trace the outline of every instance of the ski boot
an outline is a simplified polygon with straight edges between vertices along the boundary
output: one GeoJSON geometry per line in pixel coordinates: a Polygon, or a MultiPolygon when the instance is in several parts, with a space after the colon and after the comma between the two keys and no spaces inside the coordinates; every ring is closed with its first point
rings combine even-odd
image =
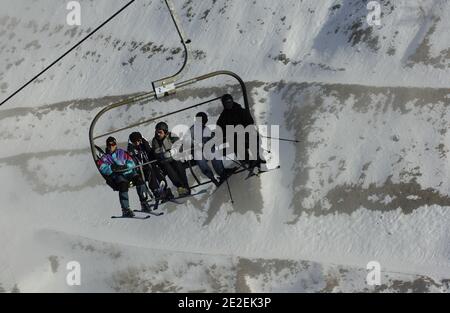
{"type": "Polygon", "coordinates": [[[164,203],[171,200],[172,199],[174,199],[174,195],[172,193],[170,188],[165,188],[167,189],[155,190],[153,191],[154,197],[162,203],[164,203]]]}
{"type": "Polygon", "coordinates": [[[164,202],[169,201],[175,198],[170,188],[167,188],[164,192],[163,198],[164,202]]]}
{"type": "Polygon", "coordinates": [[[267,164],[266,160],[260,158],[255,161],[250,161],[249,168],[253,169],[253,172],[255,172],[255,168],[257,169],[258,173],[267,171],[267,164]]]}
{"type": "Polygon", "coordinates": [[[122,216],[125,217],[134,217],[135,215],[133,211],[131,209],[127,208],[126,209],[122,209],[122,216]]]}
{"type": "Polygon", "coordinates": [[[151,207],[149,203],[145,201],[146,202],[141,202],[141,208],[142,212],[149,213],[151,212],[151,207]]]}
{"type": "Polygon", "coordinates": [[[185,197],[191,194],[191,191],[190,190],[183,187],[178,187],[177,190],[179,197],[185,197]]]}

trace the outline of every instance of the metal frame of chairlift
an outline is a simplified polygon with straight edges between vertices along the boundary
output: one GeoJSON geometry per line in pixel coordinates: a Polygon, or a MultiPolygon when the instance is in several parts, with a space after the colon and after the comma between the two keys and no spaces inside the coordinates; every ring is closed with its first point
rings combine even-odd
{"type": "MultiPolygon", "coordinates": [[[[218,97],[181,109],[165,114],[139,122],[98,135],[94,135],[94,130],[98,121],[106,112],[123,106],[136,104],[142,101],[151,101],[161,99],[175,94],[177,90],[204,80],[219,76],[230,76],[237,80],[240,85],[244,101],[245,109],[249,110],[249,104],[246,86],[243,80],[236,74],[230,71],[216,71],[187,80],[178,83],[177,80],[189,62],[189,49],[187,45],[190,43],[190,40],[185,40],[185,36],[179,25],[178,19],[172,4],[171,0],[164,0],[179,36],[185,52],[183,65],[177,73],[173,75],[153,82],[153,91],[140,94],[116,103],[111,104],[104,108],[96,115],[91,123],[89,131],[89,137],[91,152],[97,168],[99,170],[97,163],[101,156],[104,152],[99,146],[95,145],[95,140],[132,128],[142,125],[151,123],[162,118],[204,105],[219,99],[218,97]]],[[[192,168],[191,162],[187,162],[191,173],[198,184],[189,188],[195,188],[199,186],[211,183],[211,181],[201,183],[192,168]]],[[[142,167],[157,161],[152,161],[144,164],[140,164],[135,168],[140,168],[142,173],[142,167]]],[[[245,168],[234,172],[237,173],[247,170],[245,168]]]]}

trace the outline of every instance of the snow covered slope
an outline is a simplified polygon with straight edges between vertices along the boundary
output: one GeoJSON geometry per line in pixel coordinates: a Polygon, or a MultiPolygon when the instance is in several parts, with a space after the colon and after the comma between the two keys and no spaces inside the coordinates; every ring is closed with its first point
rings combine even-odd
{"type": "MultiPolygon", "coordinates": [[[[119,212],[117,195],[104,184],[91,159],[87,132],[93,116],[106,105],[138,92],[149,91],[152,81],[176,72],[182,61],[182,52],[163,1],[138,0],[127,10],[17,96],[0,108],[0,176],[3,182],[0,191],[0,291],[300,291],[310,292],[354,291],[448,291],[450,277],[448,152],[449,58],[449,40],[445,30],[449,27],[450,4],[446,1],[382,1],[381,26],[368,27],[366,1],[240,1],[234,0],[174,1],[186,33],[192,41],[193,59],[184,79],[221,69],[233,70],[247,81],[254,118],[261,124],[280,124],[280,136],[300,139],[300,145],[280,143],[281,169],[245,181],[245,172],[230,179],[235,202],[232,206],[225,190],[212,193],[213,188],[182,205],[166,204],[166,215],[144,221],[108,219],[119,212]],[[78,288],[66,285],[66,263],[74,259],[82,265],[82,284],[78,288]],[[379,261],[382,269],[382,286],[371,287],[366,284],[367,262],[379,261]]],[[[2,100],[102,22],[128,1],[82,1],[82,26],[66,26],[66,3],[52,0],[2,2],[0,17],[0,94],[2,100]]],[[[130,107],[110,113],[99,125],[103,131],[229,92],[239,95],[233,80],[217,79],[182,90],[177,96],[161,103],[130,107]]],[[[195,111],[169,119],[170,124],[192,121],[195,111]]],[[[216,102],[207,110],[213,122],[221,108],[216,102]]],[[[153,124],[138,128],[149,138],[153,124]]],[[[137,196],[131,191],[132,206],[137,204],[137,196]]],[[[128,132],[116,136],[125,143],[128,132]]]]}

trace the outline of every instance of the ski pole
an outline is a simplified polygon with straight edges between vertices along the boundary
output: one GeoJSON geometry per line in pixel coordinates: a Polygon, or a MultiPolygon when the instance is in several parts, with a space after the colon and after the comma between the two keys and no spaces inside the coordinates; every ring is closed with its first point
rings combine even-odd
{"type": "Polygon", "coordinates": [[[282,141],[284,141],[298,143],[301,141],[294,139],[277,138],[276,138],[268,136],[265,136],[261,135],[261,137],[268,138],[268,139],[272,139],[282,141]]]}
{"type": "MultiPolygon", "coordinates": [[[[142,179],[146,190],[147,190],[147,195],[151,198],[149,199],[153,199],[153,196],[151,192],[150,193],[150,189],[147,185],[147,184],[145,176],[143,169],[143,165],[136,159],[136,160],[138,164],[139,169],[141,176],[142,179]]],[[[142,154],[141,157],[143,157],[142,154]]]]}
{"type": "Polygon", "coordinates": [[[228,191],[230,198],[232,204],[234,204],[234,202],[231,191],[228,180],[228,176],[226,179],[226,183],[227,185],[228,191]]]}

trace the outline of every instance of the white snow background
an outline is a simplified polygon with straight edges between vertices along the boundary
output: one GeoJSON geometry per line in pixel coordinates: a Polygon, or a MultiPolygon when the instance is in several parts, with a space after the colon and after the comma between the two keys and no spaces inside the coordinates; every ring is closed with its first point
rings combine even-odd
{"type": "MultiPolygon", "coordinates": [[[[381,1],[381,26],[368,26],[366,1],[348,0],[266,0],[250,1],[228,0],[173,0],[184,31],[192,41],[193,58],[183,80],[221,69],[234,71],[247,82],[253,115],[259,124],[280,124],[280,137],[300,139],[300,144],[280,143],[280,169],[245,181],[245,172],[230,179],[235,205],[231,205],[226,189],[212,194],[213,188],[181,205],[166,204],[165,215],[144,220],[111,220],[110,215],[120,214],[118,196],[105,185],[90,156],[88,136],[89,123],[101,108],[133,94],[151,90],[151,82],[176,72],[182,62],[182,48],[163,0],[139,0],[11,100],[0,107],[0,249],[0,290],[32,292],[159,292],[172,291],[205,292],[352,292],[449,292],[450,265],[449,158],[448,122],[450,49],[449,40],[450,2],[442,0],[404,1],[381,1]],[[367,263],[373,260],[381,263],[383,285],[375,287],[366,285],[367,263]],[[73,260],[81,262],[81,286],[66,285],[67,263],[73,260]]],[[[7,97],[129,1],[81,0],[82,26],[66,25],[67,0],[0,1],[0,100],[7,97]]],[[[188,87],[166,101],[140,104],[109,113],[99,124],[99,132],[232,92],[241,102],[236,82],[230,79],[218,78],[188,87]]],[[[191,123],[198,109],[168,119],[169,124],[191,123]]],[[[212,123],[220,112],[219,102],[207,108],[212,123]]],[[[137,128],[146,136],[151,137],[153,124],[137,128]]],[[[130,191],[132,206],[138,206],[135,190],[130,191]]],[[[127,140],[128,133],[117,134],[122,144],[127,140]]]]}

